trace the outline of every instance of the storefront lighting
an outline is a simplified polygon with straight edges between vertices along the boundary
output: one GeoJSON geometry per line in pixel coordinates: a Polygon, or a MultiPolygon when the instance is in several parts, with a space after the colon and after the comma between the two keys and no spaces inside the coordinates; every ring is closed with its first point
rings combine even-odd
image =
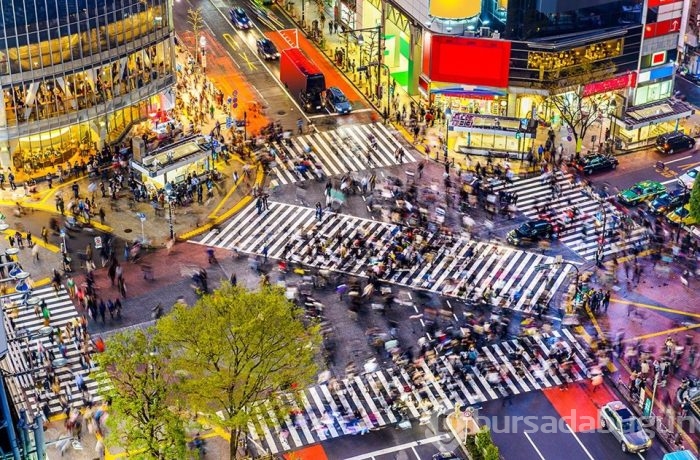
{"type": "Polygon", "coordinates": [[[33,135],[18,139],[20,143],[25,143],[27,142],[32,143],[45,141],[49,141],[62,136],[70,131],[70,127],[64,127],[64,128],[53,130],[35,135],[33,135]]]}

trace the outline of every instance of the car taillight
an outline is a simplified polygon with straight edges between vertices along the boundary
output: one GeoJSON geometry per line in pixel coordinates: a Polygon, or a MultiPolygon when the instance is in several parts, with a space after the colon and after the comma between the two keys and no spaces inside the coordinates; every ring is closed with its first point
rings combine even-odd
{"type": "Polygon", "coordinates": [[[670,147],[670,146],[669,144],[665,144],[664,147],[667,151],[670,147]]]}

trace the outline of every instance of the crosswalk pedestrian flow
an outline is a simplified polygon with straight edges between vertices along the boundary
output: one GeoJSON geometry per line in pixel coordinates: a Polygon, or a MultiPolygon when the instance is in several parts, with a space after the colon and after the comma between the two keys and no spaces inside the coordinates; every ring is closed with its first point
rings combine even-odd
{"type": "Polygon", "coordinates": [[[280,185],[319,178],[316,168],[316,164],[320,165],[324,175],[333,176],[403,163],[415,162],[414,154],[404,149],[403,159],[397,159],[395,153],[400,145],[395,136],[381,123],[373,124],[355,124],[343,126],[333,130],[321,131],[299,136],[295,136],[273,145],[273,149],[277,152],[277,166],[273,171],[280,185]],[[376,139],[376,147],[368,157],[367,153],[371,148],[371,138],[376,139]]]}
{"type": "MultiPolygon", "coordinates": [[[[326,213],[318,221],[315,209],[271,201],[269,209],[260,213],[252,204],[242,210],[225,226],[204,236],[200,243],[278,259],[291,259],[309,266],[334,270],[364,276],[369,274],[388,251],[399,229],[396,225],[347,215],[326,213]],[[355,256],[342,256],[344,247],[352,246],[357,238],[372,238],[374,251],[367,250],[355,256]]],[[[537,302],[546,304],[560,287],[564,287],[571,270],[570,264],[556,264],[553,257],[461,237],[453,237],[439,242],[428,239],[423,243],[428,249],[417,263],[393,270],[385,276],[389,281],[416,289],[423,289],[449,296],[472,297],[482,296],[494,304],[509,306],[517,310],[530,311],[537,302]],[[548,270],[540,270],[542,265],[548,265],[548,270]]]]}
{"type": "Polygon", "coordinates": [[[258,404],[253,410],[252,421],[249,425],[249,435],[253,442],[269,454],[274,454],[345,435],[365,433],[369,430],[396,424],[407,417],[414,423],[430,424],[435,422],[437,414],[492,400],[563,385],[589,377],[586,353],[569,330],[565,328],[542,335],[514,339],[482,347],[474,364],[465,364],[455,355],[435,356],[430,359],[417,361],[413,366],[398,366],[320,383],[304,389],[293,395],[279,395],[281,401],[269,400],[258,404]],[[555,355],[571,363],[568,372],[557,371],[555,355]],[[283,411],[274,409],[291,406],[293,410],[283,411]]]}
{"type": "Polygon", "coordinates": [[[8,342],[9,350],[6,359],[10,361],[6,365],[13,376],[9,378],[20,387],[21,397],[27,408],[34,413],[46,405],[51,415],[62,413],[63,404],[80,407],[85,404],[83,392],[77,387],[76,376],[81,375],[91,401],[100,401],[97,382],[93,377],[96,370],[91,371],[85,363],[81,364],[81,342],[75,339],[75,335],[63,337],[61,341],[59,336],[65,329],[66,324],[80,316],[66,290],[62,287],[57,293],[52,286],[34,289],[27,302],[22,302],[22,296],[18,294],[2,298],[5,328],[8,333],[8,342]],[[50,311],[49,326],[54,328],[55,334],[49,335],[42,312],[37,307],[43,299],[50,311]],[[58,379],[59,384],[58,388],[53,387],[53,382],[47,379],[46,362],[52,362],[54,374],[58,379]]]}
{"type": "Polygon", "coordinates": [[[574,183],[572,175],[556,172],[558,190],[553,191],[549,181],[543,181],[541,177],[516,180],[512,185],[498,186],[493,189],[497,191],[504,190],[518,195],[517,209],[530,219],[537,218],[546,205],[550,211],[552,218],[565,222],[565,230],[557,236],[559,241],[587,260],[594,260],[598,250],[600,237],[605,222],[605,237],[603,243],[603,256],[610,256],[638,247],[646,243],[647,237],[644,229],[632,222],[627,223],[629,234],[623,239],[618,231],[625,218],[609,201],[600,201],[587,192],[583,185],[574,183]],[[571,212],[574,208],[579,211],[575,217],[571,212]]]}

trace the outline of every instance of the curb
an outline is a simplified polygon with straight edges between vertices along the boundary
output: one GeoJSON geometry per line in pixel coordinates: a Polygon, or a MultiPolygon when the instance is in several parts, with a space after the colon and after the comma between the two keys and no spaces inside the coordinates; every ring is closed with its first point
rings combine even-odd
{"type": "MultiPolygon", "coordinates": [[[[209,222],[188,232],[181,234],[175,238],[179,241],[186,241],[207,231],[213,227],[227,220],[237,213],[247,205],[254,199],[250,194],[247,194],[231,208],[227,211],[213,219],[209,222]]],[[[259,186],[263,183],[265,176],[262,168],[257,168],[255,186],[259,186]]],[[[231,189],[234,191],[238,188],[236,187],[231,189]]]]}
{"type": "Polygon", "coordinates": [[[461,450],[466,456],[470,460],[473,458],[470,453],[467,449],[466,446],[461,437],[461,434],[457,432],[452,422],[452,418],[459,416],[456,411],[454,411],[447,416],[445,422],[453,436],[459,445],[461,450]]]}

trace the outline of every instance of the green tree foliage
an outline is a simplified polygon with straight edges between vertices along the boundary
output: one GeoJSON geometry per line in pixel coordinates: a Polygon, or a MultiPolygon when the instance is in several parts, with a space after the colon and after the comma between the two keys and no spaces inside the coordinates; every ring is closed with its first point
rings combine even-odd
{"type": "Polygon", "coordinates": [[[119,446],[133,453],[138,452],[138,458],[162,460],[184,458],[186,453],[186,444],[184,427],[164,364],[169,357],[168,348],[162,345],[154,327],[146,330],[137,330],[118,333],[107,339],[105,352],[97,355],[96,360],[102,370],[98,375],[99,382],[105,396],[112,400],[108,422],[110,426],[106,441],[107,445],[119,446]]]}
{"type": "Polygon", "coordinates": [[[208,415],[211,420],[217,420],[216,411],[224,410],[226,417],[221,423],[231,434],[230,448],[231,458],[236,458],[248,428],[248,423],[267,418],[270,412],[282,414],[295,404],[292,398],[283,397],[297,387],[301,388],[313,382],[317,371],[315,359],[322,338],[318,326],[307,327],[303,321],[303,311],[286,299],[282,289],[269,287],[254,292],[225,284],[221,289],[203,297],[192,308],[177,303],[170,314],[160,320],[157,326],[160,336],[174,350],[169,365],[172,371],[185,376],[178,381],[176,389],[193,409],[208,415]]]}
{"type": "Polygon", "coordinates": [[[690,201],[689,199],[690,215],[698,222],[700,222],[700,180],[696,180],[691,191],[690,201]]]}

